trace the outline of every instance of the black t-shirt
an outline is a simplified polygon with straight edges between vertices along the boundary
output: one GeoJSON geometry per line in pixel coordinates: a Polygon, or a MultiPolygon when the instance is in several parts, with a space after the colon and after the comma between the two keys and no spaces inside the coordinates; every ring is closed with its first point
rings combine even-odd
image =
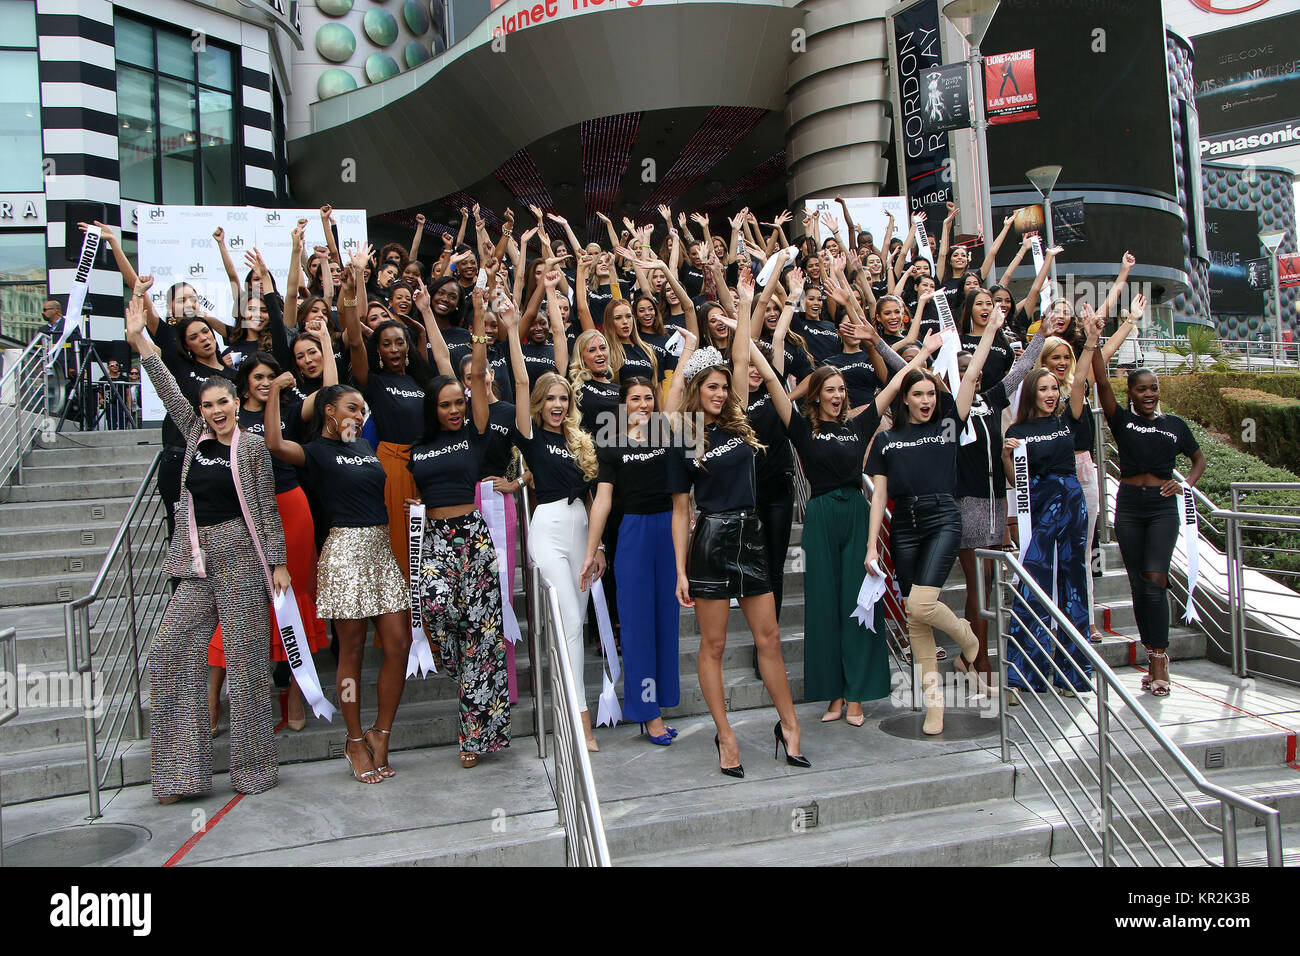
{"type": "MultiPolygon", "coordinates": [[[[299,482],[296,469],[290,464],[272,456],[272,463],[276,494],[280,494],[299,487],[299,482]]],[[[294,441],[301,430],[301,404],[295,404],[282,402],[280,424],[281,436],[294,441]]],[[[238,416],[239,427],[249,433],[265,437],[264,411],[250,411],[241,407],[238,416]]],[[[282,392],[282,399],[287,395],[282,392]]]]}
{"type": "Polygon", "coordinates": [[[1200,447],[1186,422],[1177,416],[1165,414],[1150,420],[1142,417],[1121,406],[1108,420],[1119,452],[1121,477],[1131,477],[1148,473],[1165,480],[1172,479],[1177,454],[1181,452],[1190,458],[1200,447]]]}
{"type": "Polygon", "coordinates": [[[872,437],[882,420],[873,405],[869,405],[865,410],[844,424],[821,422],[819,431],[815,433],[806,418],[797,414],[792,414],[788,430],[789,438],[797,452],[811,487],[811,497],[816,497],[842,487],[861,489],[864,457],[872,437]]]}
{"type": "Polygon", "coordinates": [[[238,518],[242,515],[231,469],[230,447],[215,439],[205,439],[199,443],[187,473],[186,486],[192,496],[196,524],[201,527],[211,526],[238,518]]]}
{"type": "Polygon", "coordinates": [[[504,477],[509,467],[516,435],[516,405],[501,400],[490,405],[486,447],[483,453],[480,469],[479,480],[491,477],[504,477]]]}
{"type": "Polygon", "coordinates": [[[599,434],[601,422],[610,420],[601,416],[605,413],[617,415],[619,402],[620,385],[616,382],[606,382],[595,379],[590,379],[575,388],[575,392],[581,417],[582,428],[594,437],[599,434]]]}
{"type": "Polygon", "coordinates": [[[758,453],[756,460],[756,483],[759,488],[783,484],[794,472],[793,452],[784,426],[772,402],[765,384],[750,390],[747,417],[761,444],[766,445],[766,451],[758,453]]]}
{"type": "Polygon", "coordinates": [[[459,377],[460,363],[464,356],[471,353],[472,347],[470,330],[457,326],[451,326],[445,329],[440,330],[449,352],[451,364],[454,373],[459,377]]]}
{"type": "Polygon", "coordinates": [[[378,441],[406,445],[419,441],[424,429],[424,390],[411,375],[370,371],[364,393],[364,397],[371,408],[378,441]]]}
{"type": "Polygon", "coordinates": [[[883,432],[876,440],[868,457],[866,470],[869,475],[887,475],[889,497],[896,499],[905,496],[954,494],[956,486],[956,464],[958,443],[965,421],[959,417],[955,401],[949,392],[940,392],[938,406],[927,423],[909,424],[901,430],[893,429],[883,432]]]}
{"type": "Polygon", "coordinates": [[[1075,452],[1087,451],[1092,452],[1095,436],[1095,428],[1092,408],[1086,399],[1077,426],[1074,431],[1074,448],[1075,452]]]}
{"type": "MultiPolygon", "coordinates": [[[[982,371],[981,384],[985,390],[999,383],[1016,360],[1014,351],[997,338],[994,338],[982,371]]],[[[981,335],[961,335],[962,350],[973,355],[977,351],[981,339],[981,335]]]]}
{"type": "Polygon", "coordinates": [[[958,447],[956,496],[986,498],[1000,494],[1006,485],[1005,473],[1002,463],[1003,434],[1002,429],[1002,412],[1009,406],[1010,398],[1006,393],[1005,382],[1000,382],[991,388],[983,390],[972,404],[968,417],[968,425],[976,440],[958,447]]]}
{"type": "MultiPolygon", "coordinates": [[[[586,291],[587,303],[592,320],[598,327],[603,325],[604,318],[607,307],[614,300],[612,285],[596,285],[588,284],[586,291]]],[[[626,284],[619,282],[619,290],[623,301],[627,301],[628,291],[626,284]]],[[[574,312],[576,318],[576,306],[574,312]]]]}
{"type": "Polygon", "coordinates": [[[791,323],[791,329],[804,338],[814,365],[824,364],[830,356],[839,352],[841,348],[841,341],[835,323],[827,320],[808,320],[803,313],[796,313],[791,323]]]}
{"type": "MultiPolygon", "coordinates": [[[[153,338],[160,351],[164,363],[172,374],[183,394],[197,413],[199,409],[199,400],[203,384],[209,377],[220,376],[235,381],[236,369],[223,367],[218,369],[199,364],[180,353],[177,341],[175,327],[165,322],[160,322],[153,338]]],[[[169,415],[164,418],[162,429],[163,446],[185,449],[187,441],[169,415]]]]}
{"type": "Polygon", "coordinates": [[[679,281],[687,293],[692,299],[701,295],[704,283],[704,273],[689,263],[683,263],[679,268],[679,281]]]}
{"type": "Polygon", "coordinates": [[[674,334],[671,330],[662,334],[641,333],[641,339],[648,347],[654,351],[658,369],[658,375],[661,382],[668,371],[676,368],[677,356],[667,349],[667,344],[674,334]]]}
{"type": "Polygon", "coordinates": [[[619,379],[620,383],[632,377],[643,377],[655,383],[659,378],[646,350],[632,343],[623,345],[624,355],[624,360],[619,372],[619,379]]]}
{"type": "Polygon", "coordinates": [[[874,399],[877,390],[882,387],[867,349],[863,349],[852,353],[838,352],[828,357],[825,363],[839,368],[844,379],[849,401],[850,408],[866,404],[874,399]]]}
{"type": "Polygon", "coordinates": [[[580,468],[568,448],[563,435],[545,430],[539,425],[532,423],[532,438],[526,438],[521,434],[516,435],[516,442],[525,456],[529,469],[533,474],[534,487],[538,503],[543,504],[559,500],[575,501],[583,498],[588,490],[588,484],[580,468]]]}
{"type": "MultiPolygon", "coordinates": [[[[488,347],[487,357],[488,368],[497,386],[497,393],[500,400],[511,403],[515,402],[513,375],[510,368],[508,348],[505,343],[496,343],[488,347]]],[[[460,366],[453,365],[458,372],[460,366]]]]}
{"type": "Polygon", "coordinates": [[[1006,438],[1018,438],[1027,445],[1030,476],[1058,475],[1069,476],[1075,475],[1074,443],[1078,420],[1071,418],[1067,407],[1064,416],[1043,417],[1033,422],[1010,425],[1006,432],[1006,438]]]}
{"type": "MultiPolygon", "coordinates": [[[[557,372],[554,346],[548,343],[538,344],[523,341],[521,348],[525,366],[527,371],[530,395],[538,380],[542,375],[551,372],[557,372]]],[[[513,369],[510,375],[513,382],[513,369]]],[[[516,396],[517,401],[522,397],[516,396]]]]}
{"type": "Polygon", "coordinates": [[[663,445],[652,446],[648,443],[638,443],[625,435],[619,447],[600,447],[597,452],[599,471],[597,481],[613,485],[615,498],[624,514],[655,514],[671,510],[672,500],[668,491],[668,460],[673,449],[663,445]]]}
{"type": "Polygon", "coordinates": [[[483,455],[488,443],[489,429],[480,434],[471,421],[467,421],[457,431],[441,430],[431,442],[421,442],[412,446],[408,465],[425,505],[434,508],[468,504],[474,501],[483,455]]]}
{"type": "Polygon", "coordinates": [[[367,527],[388,525],[389,519],[384,498],[387,477],[370,444],[362,438],[346,444],[338,440],[322,437],[303,446],[308,479],[319,500],[327,512],[329,527],[367,527]]]}
{"type": "Polygon", "coordinates": [[[686,493],[694,487],[697,510],[705,515],[756,508],[756,451],[739,436],[723,431],[715,421],[705,429],[706,450],[700,455],[697,448],[674,447],[669,458],[668,489],[670,493],[686,493]]]}

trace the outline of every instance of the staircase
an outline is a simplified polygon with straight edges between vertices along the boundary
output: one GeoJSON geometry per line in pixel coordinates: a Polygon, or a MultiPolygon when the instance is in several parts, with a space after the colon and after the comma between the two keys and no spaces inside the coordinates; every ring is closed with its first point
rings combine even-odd
{"type": "MultiPolygon", "coordinates": [[[[766,759],[776,715],[751,666],[751,641],[741,612],[732,611],[722,674],[748,777],[738,782],[717,773],[712,724],[696,677],[699,637],[693,611],[681,611],[681,704],[666,714],[682,734],[672,747],[652,747],[628,724],[596,731],[602,752],[591,756],[611,853],[618,865],[874,864],[879,865],[1088,865],[1071,829],[1030,774],[1000,759],[996,720],[988,720],[988,734],[970,739],[906,739],[889,732],[906,707],[897,697],[866,704],[866,726],[819,723],[826,702],[798,703],[804,746],[815,768],[800,771],[766,759]]],[[[341,772],[342,727],[312,720],[302,733],[277,733],[281,785],[243,805],[185,861],[202,864],[564,864],[563,833],[555,824],[553,786],[536,755],[527,640],[516,647],[521,700],[512,709],[514,745],[467,774],[455,764],[457,703],[454,684],[442,677],[408,681],[393,736],[398,782],[364,789],[341,772]],[[490,826],[506,812],[510,827],[490,826]]],[[[33,670],[67,668],[58,586],[84,595],[157,445],[156,432],[76,434],[31,454],[24,481],[0,507],[0,560],[6,564],[0,626],[18,627],[18,662],[33,670]]],[[[1137,691],[1145,656],[1127,635],[1136,633],[1127,583],[1114,545],[1106,547],[1107,574],[1095,580],[1099,620],[1112,631],[1099,651],[1190,758],[1213,781],[1282,811],[1286,847],[1300,847],[1300,772],[1294,763],[1300,692],[1262,678],[1244,686],[1206,656],[1205,635],[1182,627],[1173,632],[1175,694],[1160,701],[1137,691]]],[[[8,838],[85,818],[84,720],[79,709],[26,710],[0,733],[0,766],[8,838]]],[[[150,800],[148,734],[113,757],[105,789],[127,788],[108,800],[104,820],[135,823],[163,834],[190,819],[150,800]]],[[[796,703],[803,697],[803,575],[797,525],[787,565],[781,625],[783,651],[796,703]]],[[[367,649],[361,687],[371,709],[381,654],[367,649]]],[[[1247,820],[1239,820],[1243,864],[1259,859],[1262,846],[1247,820]]],[[[589,647],[585,675],[593,705],[603,663],[589,647]]],[[[942,594],[960,614],[966,594],[957,569],[942,594]]],[[[315,655],[323,686],[333,697],[334,661],[327,650],[315,655]]],[[[157,864],[167,856],[147,847],[118,861],[157,864]]],[[[229,766],[226,733],[213,742],[216,773],[229,766]]],[[[231,796],[218,777],[213,812],[231,796]]],[[[515,603],[526,635],[522,597],[518,572],[515,603]]],[[[948,642],[947,673],[958,650],[948,642]]],[[[1193,839],[1207,834],[1190,819],[1193,839]]]]}

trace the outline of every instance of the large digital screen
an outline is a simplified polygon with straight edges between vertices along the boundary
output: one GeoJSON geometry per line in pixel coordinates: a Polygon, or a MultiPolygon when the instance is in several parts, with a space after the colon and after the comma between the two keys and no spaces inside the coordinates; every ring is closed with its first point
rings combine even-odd
{"type": "Polygon", "coordinates": [[[985,56],[1034,49],[1038,120],[990,127],[987,136],[992,187],[1026,187],[1025,171],[1041,165],[1062,165],[1062,185],[1112,186],[1162,194],[1176,200],[1176,188],[1170,96],[1165,49],[1165,29],[1160,0],[1133,0],[1119,4],[1110,0],[1006,0],[1000,6],[980,49],[985,56]]]}
{"type": "Polygon", "coordinates": [[[1254,211],[1207,208],[1205,212],[1206,232],[1210,255],[1209,281],[1212,312],[1216,314],[1259,314],[1264,310],[1260,292],[1249,287],[1248,263],[1261,255],[1258,214],[1254,211]]]}
{"type": "Polygon", "coordinates": [[[1192,38],[1195,55],[1194,70],[1200,130],[1200,153],[1204,158],[1223,158],[1300,142],[1300,12],[1287,14],[1192,38]]]}

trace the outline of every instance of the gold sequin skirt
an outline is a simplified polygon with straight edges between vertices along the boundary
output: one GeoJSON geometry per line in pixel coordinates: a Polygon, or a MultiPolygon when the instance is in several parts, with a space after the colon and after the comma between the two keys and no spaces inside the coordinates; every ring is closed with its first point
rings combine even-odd
{"type": "Polygon", "coordinates": [[[318,560],[316,607],[322,619],[364,619],[383,614],[410,610],[407,588],[392,552],[387,525],[367,527],[338,527],[331,529],[318,560]]]}

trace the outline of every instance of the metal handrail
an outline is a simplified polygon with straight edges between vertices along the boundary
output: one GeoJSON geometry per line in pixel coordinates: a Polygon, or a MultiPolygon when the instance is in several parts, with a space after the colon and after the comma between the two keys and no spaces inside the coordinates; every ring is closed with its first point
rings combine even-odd
{"type": "Polygon", "coordinates": [[[154,490],[162,455],[161,450],[154,458],[131,501],[88,593],[63,605],[64,626],[68,672],[89,675],[86,686],[96,686],[103,706],[85,709],[85,742],[90,818],[100,816],[100,791],[129,727],[132,739],[142,739],[144,732],[142,689],[148,664],[148,646],[167,605],[171,589],[163,566],[168,540],[161,497],[154,490]]]}
{"type": "MultiPolygon", "coordinates": [[[[1060,650],[1090,664],[1094,673],[1089,690],[1096,692],[1096,743],[1086,730],[1083,737],[1096,756],[1096,771],[1091,768],[1091,758],[1081,755],[1041,698],[1054,699],[1076,728],[1081,729],[1078,718],[1027,654],[1026,661],[1050,690],[1041,694],[1026,694],[1022,711],[1035,726],[1053,756],[1046,755],[1030,732],[1025,741],[1058,786],[1054,792],[1020,741],[1011,739],[1007,729],[1012,721],[1024,732],[1025,725],[1007,712],[1008,690],[999,695],[999,724],[1002,759],[1009,763],[1012,748],[1023,759],[1094,863],[1099,862],[1078,828],[1086,822],[1089,830],[1100,831],[1102,866],[1115,865],[1117,840],[1134,863],[1140,862],[1115,823],[1116,812],[1157,865],[1163,865],[1160,857],[1124,807],[1117,802],[1116,785],[1127,796],[1145,823],[1179,862],[1185,863],[1172,838],[1162,830],[1141,799],[1119,775],[1112,761],[1117,752],[1141,786],[1206,863],[1213,863],[1171,808],[1166,807],[1151,780],[1144,776],[1117,741],[1110,725],[1117,725],[1154,765],[1159,776],[1176,790],[1189,811],[1222,838],[1222,866],[1237,865],[1236,811],[1249,812],[1264,822],[1268,866],[1283,865],[1279,811],[1207,780],[1117,677],[1093,647],[1010,552],[978,548],[976,557],[994,562],[995,576],[992,607],[985,606],[983,562],[976,560],[981,615],[998,626],[1002,688],[1007,688],[1008,642],[1012,640],[1007,624],[1012,616],[1029,629],[1015,605],[1017,598],[1048,637],[1051,650],[1060,650]],[[1130,711],[1175,767],[1198,792],[1219,801],[1221,825],[1216,827],[1194,806],[1124,720],[1112,697],[1130,711]],[[1096,784],[1097,796],[1093,798],[1093,785],[1081,779],[1056,746],[1060,739],[1096,784]],[[1012,577],[1036,599],[1048,617],[1040,618],[1008,582],[1012,577]],[[1060,801],[1065,798],[1076,816],[1084,816],[1088,807],[1096,810],[1098,822],[1073,820],[1060,801]],[[1053,764],[1053,758],[1073,777],[1074,786],[1062,780],[1053,764]],[[1034,712],[1041,710],[1055,731],[1046,729],[1034,712]],[[1004,607],[1004,594],[1009,590],[1013,595],[1011,608],[1004,607]]],[[[1065,677],[1050,653],[1055,676],[1065,677]]]]}
{"type": "Polygon", "coordinates": [[[22,484],[22,460],[35,444],[36,436],[42,433],[45,421],[49,418],[49,396],[46,384],[45,362],[49,336],[41,333],[27,344],[11,367],[7,368],[0,377],[0,413],[7,419],[12,415],[12,420],[4,423],[0,440],[0,485],[9,483],[12,477],[15,484],[22,484]]]}
{"type": "Polygon", "coordinates": [[[545,727],[544,692],[541,665],[543,659],[541,638],[538,617],[538,598],[533,586],[533,577],[527,544],[531,531],[531,496],[527,485],[521,482],[516,508],[519,527],[520,566],[523,571],[522,578],[528,627],[528,642],[530,658],[530,682],[534,706],[534,729],[539,760],[547,757],[545,727]]]}
{"type": "MultiPolygon", "coordinates": [[[[555,587],[535,567],[532,574],[535,593],[546,598],[538,602],[540,622],[550,666],[550,685],[555,728],[554,773],[558,812],[566,833],[566,857],[569,866],[611,867],[606,836],[580,716],[579,700],[571,665],[562,635],[562,617],[555,587]]],[[[534,672],[540,665],[540,658],[533,662],[534,672]]]]}
{"type": "MultiPolygon", "coordinates": [[[[6,678],[5,684],[12,689],[14,696],[12,701],[7,701],[0,695],[0,726],[16,718],[19,713],[18,697],[16,631],[13,627],[0,630],[0,675],[6,678]]],[[[3,833],[2,818],[0,818],[0,867],[3,867],[3,833]]],[[[0,791],[0,814],[2,814],[3,804],[2,791],[0,791]]]]}

